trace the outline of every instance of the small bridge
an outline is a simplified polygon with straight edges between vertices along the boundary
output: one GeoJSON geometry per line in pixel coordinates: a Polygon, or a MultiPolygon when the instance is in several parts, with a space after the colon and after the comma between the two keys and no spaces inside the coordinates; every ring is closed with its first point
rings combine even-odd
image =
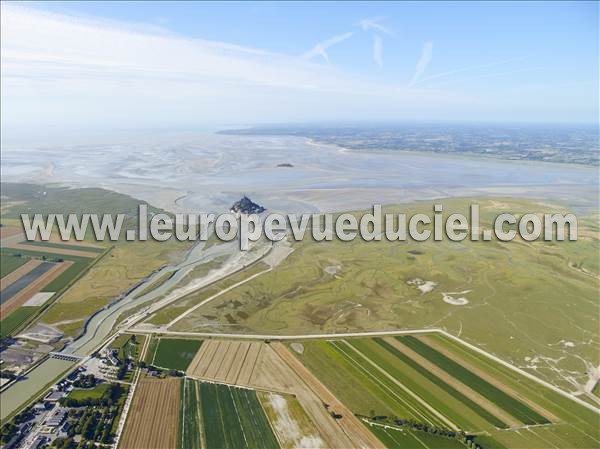
{"type": "Polygon", "coordinates": [[[84,357],[79,356],[71,354],[67,354],[60,352],[50,352],[49,355],[50,358],[68,361],[73,362],[77,362],[83,359],[84,357]]]}

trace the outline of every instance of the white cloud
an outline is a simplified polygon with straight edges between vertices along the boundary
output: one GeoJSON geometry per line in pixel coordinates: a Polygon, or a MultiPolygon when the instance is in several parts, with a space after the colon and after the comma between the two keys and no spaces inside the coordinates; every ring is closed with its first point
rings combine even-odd
{"type": "Polygon", "coordinates": [[[317,56],[321,56],[327,63],[331,63],[330,62],[328,55],[326,51],[329,48],[346,40],[350,38],[353,34],[352,32],[349,32],[334,36],[324,41],[318,43],[310,50],[305,53],[301,56],[304,59],[309,60],[317,56]]]}
{"type": "Polygon", "coordinates": [[[364,31],[368,31],[372,30],[381,33],[386,34],[390,36],[394,36],[394,34],[389,28],[385,26],[380,23],[381,21],[385,20],[385,17],[376,17],[374,18],[366,18],[359,21],[354,25],[360,27],[364,31]]]}
{"type": "Polygon", "coordinates": [[[419,81],[432,59],[433,42],[426,42],[423,46],[421,54],[416,66],[415,72],[409,84],[409,88],[413,86],[419,81]]]}
{"type": "Polygon", "coordinates": [[[373,35],[373,58],[375,63],[381,68],[383,67],[383,43],[381,37],[377,35],[373,35]]]}
{"type": "MultiPolygon", "coordinates": [[[[424,90],[408,89],[356,77],[333,67],[294,56],[207,40],[184,38],[153,27],[144,27],[48,13],[19,5],[1,3],[1,80],[2,132],[17,128],[30,129],[37,126],[74,127],[139,127],[159,125],[209,123],[237,123],[302,120],[389,119],[411,118],[417,113],[424,116],[445,106],[449,108],[470,102],[464,96],[432,89],[424,90]]],[[[352,33],[345,33],[319,44],[315,56],[350,37],[352,33]]],[[[374,43],[374,59],[381,62],[381,49],[374,43]]]]}

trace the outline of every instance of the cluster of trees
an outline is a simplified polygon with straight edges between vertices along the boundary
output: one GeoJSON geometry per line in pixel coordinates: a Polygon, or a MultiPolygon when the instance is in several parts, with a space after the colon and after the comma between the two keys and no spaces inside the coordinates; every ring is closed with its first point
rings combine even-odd
{"type": "MultiPolygon", "coordinates": [[[[44,261],[48,261],[49,260],[53,262],[64,262],[64,258],[56,257],[49,258],[49,257],[45,255],[41,255],[39,258],[44,261]]],[[[19,258],[27,257],[30,258],[30,256],[24,256],[23,254],[19,253],[14,253],[13,256],[19,258]]]]}
{"type": "Polygon", "coordinates": [[[106,423],[112,424],[112,420],[116,413],[108,409],[103,412],[96,410],[89,414],[82,423],[80,430],[81,435],[87,440],[98,441],[105,443],[110,443],[111,439],[110,430],[110,426],[106,423]]]}
{"type": "Polygon", "coordinates": [[[34,413],[33,407],[28,407],[20,413],[15,416],[13,420],[15,424],[21,424],[31,420],[35,417],[35,411],[34,413]]]}
{"type": "Polygon", "coordinates": [[[16,434],[19,429],[20,428],[11,421],[5,423],[0,429],[0,444],[4,445],[10,441],[16,434]]]}
{"type": "Polygon", "coordinates": [[[374,416],[370,417],[364,417],[372,421],[399,427],[409,428],[410,429],[428,433],[434,435],[455,439],[466,445],[468,448],[477,449],[483,449],[482,446],[475,442],[475,436],[466,434],[463,430],[457,431],[442,427],[438,427],[411,419],[403,419],[394,417],[380,416],[374,416]]]}
{"type": "Polygon", "coordinates": [[[119,368],[116,375],[117,379],[120,380],[124,379],[125,375],[127,374],[129,362],[129,359],[125,359],[119,366],[119,368]]]}
{"type": "Polygon", "coordinates": [[[79,399],[69,398],[68,396],[59,400],[60,405],[67,407],[106,407],[114,405],[114,401],[110,398],[106,397],[98,398],[89,398],[79,399]]]}
{"type": "MultiPolygon", "coordinates": [[[[165,372],[164,369],[151,365],[147,365],[145,362],[141,361],[138,363],[139,367],[143,369],[147,369],[151,371],[155,371],[159,373],[161,373],[165,372]]],[[[173,369],[166,371],[167,375],[168,375],[172,377],[183,377],[185,373],[180,371],[173,369]]]]}
{"type": "MultiPolygon", "coordinates": [[[[96,408],[94,409],[90,408],[83,411],[75,410],[71,410],[70,415],[70,422],[74,423],[67,431],[68,438],[72,438],[76,435],[81,435],[84,443],[87,441],[105,444],[110,444],[113,438],[112,429],[112,424],[118,413],[118,407],[114,406],[101,409],[96,408]],[[76,421],[72,421],[74,418],[76,421]]],[[[80,445],[78,448],[85,447],[80,445]]]]}
{"type": "Polygon", "coordinates": [[[77,443],[73,440],[74,439],[69,437],[65,438],[61,437],[58,437],[53,441],[52,446],[58,449],[76,449],[77,447],[77,443]]]}
{"type": "Polygon", "coordinates": [[[96,386],[97,382],[97,380],[94,374],[90,374],[86,375],[80,375],[78,379],[72,385],[78,388],[92,388],[96,386]]]}
{"type": "Polygon", "coordinates": [[[0,429],[0,442],[2,445],[8,443],[18,432],[20,428],[20,424],[22,424],[27,422],[34,418],[35,414],[32,407],[30,407],[15,416],[11,421],[6,422],[0,429]]]}

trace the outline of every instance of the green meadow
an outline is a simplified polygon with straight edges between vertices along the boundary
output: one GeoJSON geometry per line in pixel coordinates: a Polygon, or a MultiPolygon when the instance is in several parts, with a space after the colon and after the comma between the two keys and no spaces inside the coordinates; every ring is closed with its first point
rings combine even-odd
{"type": "MultiPolygon", "coordinates": [[[[579,217],[579,241],[565,242],[515,240],[511,242],[465,240],[461,242],[367,241],[358,238],[348,243],[337,240],[317,242],[306,240],[293,244],[294,251],[275,269],[223,295],[176,323],[170,330],[193,331],[252,332],[270,334],[290,334],[409,329],[432,327],[442,328],[564,388],[573,388],[569,378],[583,383],[587,380],[585,360],[595,366],[600,364],[596,348],[600,343],[597,330],[600,325],[597,309],[599,236],[591,217],[579,217]],[[447,296],[467,299],[466,305],[454,305],[443,300],[447,296]]],[[[444,215],[461,212],[469,216],[469,204],[476,203],[480,206],[481,228],[490,229],[497,214],[509,212],[521,217],[526,212],[569,212],[565,204],[550,205],[510,199],[452,199],[438,201],[444,208],[444,215]]],[[[384,208],[384,213],[432,213],[433,202],[426,202],[384,208]]],[[[157,325],[169,321],[154,319],[157,325]]]]}

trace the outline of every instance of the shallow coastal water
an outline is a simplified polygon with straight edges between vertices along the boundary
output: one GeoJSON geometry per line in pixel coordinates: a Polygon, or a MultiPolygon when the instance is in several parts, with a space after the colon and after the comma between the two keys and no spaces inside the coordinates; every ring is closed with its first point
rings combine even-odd
{"type": "Polygon", "coordinates": [[[315,143],[303,138],[270,136],[233,136],[207,134],[198,136],[98,145],[60,146],[29,149],[7,148],[2,155],[2,177],[4,181],[54,183],[69,185],[102,187],[128,194],[172,211],[195,213],[224,211],[244,193],[272,210],[293,213],[312,211],[338,211],[365,208],[377,203],[388,204],[455,196],[480,196],[491,195],[562,199],[580,207],[597,203],[598,174],[595,168],[561,164],[507,161],[403,152],[368,152],[350,151],[334,146],[315,143]],[[286,163],[293,167],[277,166],[286,163]]]}

